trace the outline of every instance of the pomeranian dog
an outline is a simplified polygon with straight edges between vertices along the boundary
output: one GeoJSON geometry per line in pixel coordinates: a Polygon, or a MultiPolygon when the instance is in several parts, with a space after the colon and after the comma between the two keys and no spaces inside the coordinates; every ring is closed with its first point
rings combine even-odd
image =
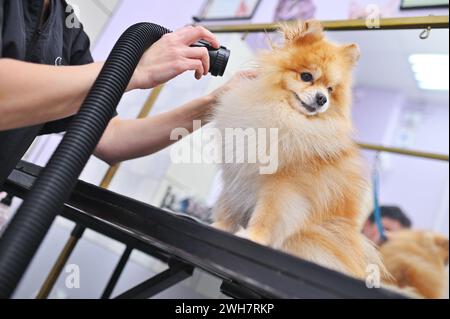
{"type": "Polygon", "coordinates": [[[421,297],[429,299],[438,299],[446,297],[446,290],[448,282],[448,276],[446,270],[449,260],[449,240],[441,235],[429,232],[405,230],[391,234],[388,241],[379,248],[386,267],[393,277],[385,282],[403,289],[412,289],[421,297]]]}
{"type": "MultiPolygon", "coordinates": [[[[315,20],[280,26],[285,38],[285,44],[260,55],[258,61],[258,75],[256,79],[246,79],[223,95],[214,115],[215,127],[224,132],[230,128],[248,129],[253,128],[278,129],[278,168],[274,174],[260,174],[260,163],[233,163],[221,165],[224,185],[224,189],[214,210],[215,222],[214,226],[242,237],[286,252],[337,271],[359,278],[365,277],[368,264],[376,264],[383,268],[375,248],[360,232],[362,215],[367,209],[370,186],[364,175],[358,148],[352,140],[351,103],[352,71],[361,54],[356,44],[339,45],[329,42],[325,37],[321,24],[315,20]]],[[[223,152],[237,151],[236,158],[246,156],[228,141],[223,142],[223,152]]]]}

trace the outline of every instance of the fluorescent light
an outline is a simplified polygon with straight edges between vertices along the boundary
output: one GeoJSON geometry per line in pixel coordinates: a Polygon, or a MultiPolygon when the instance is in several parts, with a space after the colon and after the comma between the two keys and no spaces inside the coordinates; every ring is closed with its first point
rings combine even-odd
{"type": "Polygon", "coordinates": [[[409,59],[419,87],[424,90],[432,90],[449,91],[449,55],[441,54],[412,54],[409,59]]]}

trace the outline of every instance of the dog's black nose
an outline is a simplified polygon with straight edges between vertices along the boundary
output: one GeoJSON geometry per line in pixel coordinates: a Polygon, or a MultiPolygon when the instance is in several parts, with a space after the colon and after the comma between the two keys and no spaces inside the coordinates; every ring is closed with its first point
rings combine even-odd
{"type": "Polygon", "coordinates": [[[327,97],[323,94],[322,93],[318,93],[316,96],[316,100],[317,104],[321,107],[325,105],[328,101],[327,97]]]}

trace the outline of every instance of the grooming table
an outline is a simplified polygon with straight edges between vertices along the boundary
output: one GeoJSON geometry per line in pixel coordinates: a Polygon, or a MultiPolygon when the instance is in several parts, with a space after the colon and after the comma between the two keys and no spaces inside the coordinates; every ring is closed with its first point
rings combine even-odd
{"type": "MultiPolygon", "coordinates": [[[[150,298],[191,276],[195,268],[205,271],[223,280],[221,288],[222,292],[234,298],[285,298],[290,299],[303,298],[307,299],[362,298],[402,298],[402,296],[383,289],[368,289],[365,283],[283,253],[214,229],[190,218],[171,213],[92,185],[80,180],[60,215],[82,226],[100,233],[125,244],[127,248],[113,273],[103,296],[109,298],[128,260],[132,250],[136,249],[169,264],[169,269],[122,294],[117,298],[150,298]]],[[[21,162],[10,176],[5,186],[5,191],[23,199],[39,175],[41,168],[29,163],[21,162]]]]}

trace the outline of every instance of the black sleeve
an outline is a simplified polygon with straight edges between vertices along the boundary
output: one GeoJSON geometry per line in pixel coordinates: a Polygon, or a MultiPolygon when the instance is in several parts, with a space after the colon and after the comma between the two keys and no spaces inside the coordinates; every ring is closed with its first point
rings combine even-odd
{"type": "Polygon", "coordinates": [[[82,23],[80,28],[75,28],[71,29],[73,33],[69,38],[73,39],[69,45],[71,46],[70,65],[82,65],[89,64],[94,62],[91,54],[90,47],[90,40],[88,36],[85,32],[82,23]]]}
{"type": "MultiPolygon", "coordinates": [[[[67,22],[64,32],[64,46],[68,50],[67,55],[71,61],[67,61],[69,65],[80,65],[89,64],[93,62],[93,60],[90,49],[91,44],[88,36],[84,30],[84,26],[83,25],[75,14],[73,9],[69,10],[66,9],[64,13],[65,15],[65,22],[68,19],[77,19],[74,22],[78,24],[77,27],[67,27],[67,22]]],[[[64,0],[64,8],[73,8],[64,0]]]]}
{"type": "Polygon", "coordinates": [[[2,57],[3,45],[2,39],[3,37],[3,30],[4,6],[3,0],[0,0],[0,58],[2,57]]]}
{"type": "MultiPolygon", "coordinates": [[[[93,63],[93,59],[90,50],[90,42],[89,38],[85,32],[82,24],[80,24],[80,28],[66,28],[64,31],[64,42],[65,50],[69,51],[70,60],[68,64],[71,65],[83,65],[93,63]]],[[[73,116],[61,120],[50,122],[44,125],[44,126],[38,135],[43,135],[59,133],[67,131],[68,126],[74,117],[73,116]]]]}
{"type": "MultiPolygon", "coordinates": [[[[71,34],[65,38],[71,40],[67,43],[63,44],[69,46],[70,50],[70,65],[83,65],[93,63],[93,60],[90,49],[90,41],[88,36],[85,32],[82,23],[80,28],[73,28],[67,31],[71,34]]],[[[39,135],[43,135],[59,133],[67,131],[68,126],[74,117],[71,117],[56,121],[47,123],[42,129],[39,135]]],[[[114,116],[117,116],[117,112],[116,112],[114,116]]]]}

